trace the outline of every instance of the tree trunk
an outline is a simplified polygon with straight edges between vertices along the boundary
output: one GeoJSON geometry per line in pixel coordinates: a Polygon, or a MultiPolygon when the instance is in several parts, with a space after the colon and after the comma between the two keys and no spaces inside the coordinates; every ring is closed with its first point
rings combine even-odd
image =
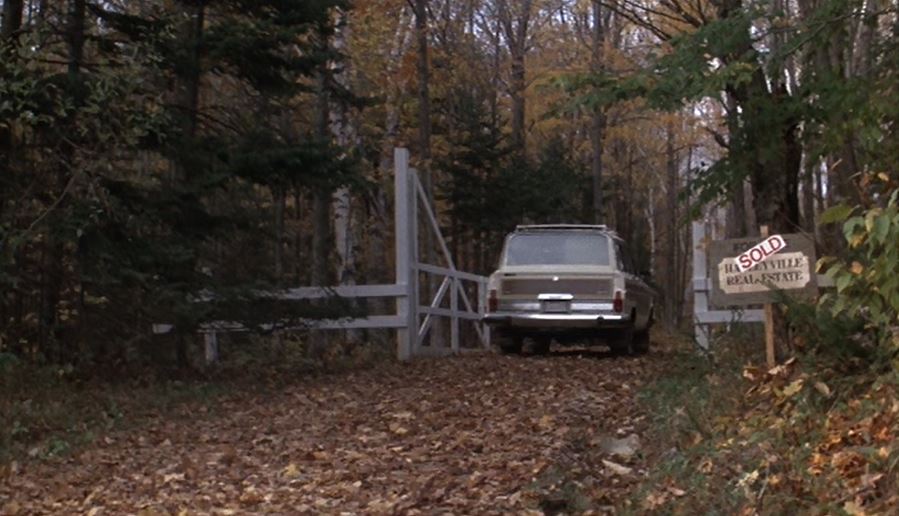
{"type": "Polygon", "coordinates": [[[352,216],[353,210],[353,205],[351,193],[349,187],[341,187],[335,193],[333,197],[334,223],[334,233],[338,259],[337,273],[339,285],[356,285],[356,258],[355,254],[356,240],[353,229],[354,225],[352,216]]]}
{"type": "Polygon", "coordinates": [[[276,185],[272,190],[274,209],[275,240],[274,251],[274,272],[276,285],[282,288],[284,277],[284,262],[283,258],[285,233],[286,190],[282,185],[276,185]]]}
{"type": "Polygon", "coordinates": [[[666,265],[670,273],[666,275],[667,279],[666,291],[666,316],[670,326],[674,327],[677,323],[676,316],[680,299],[677,282],[677,260],[678,238],[677,224],[678,216],[677,204],[678,180],[678,166],[673,123],[669,122],[666,127],[666,194],[667,206],[666,215],[666,252],[667,256],[666,265]]]}
{"type": "MultiPolygon", "coordinates": [[[[179,111],[181,130],[180,147],[177,151],[174,166],[177,181],[190,181],[196,172],[187,168],[190,145],[196,136],[199,105],[200,84],[202,75],[200,55],[205,22],[205,0],[194,2],[181,1],[188,16],[182,28],[182,40],[188,51],[188,61],[178,74],[176,101],[179,111]]],[[[176,351],[177,363],[180,368],[189,368],[187,347],[190,340],[184,336],[184,332],[192,331],[192,328],[179,328],[179,336],[176,340],[176,351]]]]}
{"type": "Polygon", "coordinates": [[[511,135],[511,144],[514,152],[521,156],[525,156],[525,131],[526,109],[525,91],[526,89],[526,78],[525,57],[523,49],[514,48],[512,52],[511,63],[510,93],[512,100],[511,135]]]}
{"type": "MultiPolygon", "coordinates": [[[[329,270],[328,266],[330,233],[330,209],[331,191],[324,187],[316,187],[313,196],[313,213],[312,260],[311,283],[316,286],[326,286],[328,282],[329,270]]],[[[330,144],[329,122],[330,114],[329,75],[328,63],[323,63],[318,75],[317,107],[316,120],[316,135],[322,145],[330,144]]],[[[331,46],[327,36],[322,30],[320,34],[322,50],[327,52],[331,46]]]]}
{"type": "MultiPolygon", "coordinates": [[[[681,218],[680,246],[678,250],[680,269],[678,288],[680,301],[677,316],[678,323],[687,320],[688,315],[684,312],[689,305],[692,290],[688,288],[692,264],[690,250],[692,240],[691,235],[692,231],[689,214],[681,218]]],[[[685,173],[680,176],[680,186],[684,192],[689,192],[689,186],[694,168],[694,147],[691,143],[688,150],[685,173]]],[[[687,207],[691,206],[692,200],[688,197],[686,201],[687,207]]]]}
{"type": "Polygon", "coordinates": [[[511,126],[511,142],[513,153],[521,157],[525,156],[526,132],[525,128],[526,120],[526,56],[528,48],[528,37],[533,0],[521,0],[515,3],[518,9],[517,16],[513,15],[509,8],[508,0],[500,0],[497,4],[499,20],[505,34],[510,56],[510,71],[509,92],[512,103],[511,126]]]}
{"type": "MultiPolygon", "coordinates": [[[[16,59],[14,48],[22,25],[23,5],[23,0],[5,0],[3,4],[2,19],[0,23],[0,59],[10,61],[16,59]],[[3,48],[8,44],[10,48],[3,48]]],[[[15,147],[13,133],[8,124],[0,124],[0,170],[7,174],[12,160],[12,152],[15,147]]],[[[0,216],[4,213],[6,206],[7,192],[0,190],[0,216]]]]}
{"type": "MultiPolygon", "coordinates": [[[[337,269],[337,280],[340,285],[352,286],[356,284],[356,247],[357,235],[355,234],[357,226],[353,221],[354,201],[350,188],[342,185],[334,194],[332,200],[332,209],[334,216],[334,238],[338,260],[337,269]]],[[[331,133],[337,145],[346,149],[360,146],[347,103],[335,102],[330,109],[331,125],[331,133]]],[[[343,23],[338,24],[340,28],[335,34],[333,41],[334,51],[342,53],[346,51],[349,28],[345,13],[341,13],[343,23]]],[[[335,83],[344,89],[350,89],[350,63],[345,63],[333,77],[335,83]]],[[[350,330],[346,332],[348,343],[356,343],[359,339],[359,330],[350,330]]]]}
{"type": "Polygon", "coordinates": [[[816,227],[815,219],[814,194],[814,182],[815,170],[818,161],[814,159],[806,152],[801,180],[802,206],[802,227],[805,232],[814,235],[816,227]]]}
{"type": "MultiPolygon", "coordinates": [[[[802,151],[798,133],[799,127],[795,121],[786,120],[778,127],[770,127],[772,131],[777,130],[780,137],[779,146],[775,153],[761,149],[757,152],[764,152],[768,156],[759,156],[752,180],[754,195],[755,212],[758,219],[758,224],[768,225],[773,232],[795,232],[800,226],[798,190],[802,151]]],[[[771,101],[777,104],[779,100],[777,95],[772,95],[771,101]]]]}
{"type": "MultiPolygon", "coordinates": [[[[337,278],[340,285],[352,286],[356,284],[357,276],[356,244],[358,240],[358,224],[354,222],[354,200],[350,187],[342,186],[335,193],[332,200],[334,217],[334,234],[338,261],[337,278]]],[[[349,104],[339,101],[332,104],[330,112],[330,125],[331,133],[338,146],[344,149],[359,148],[361,147],[349,104]]],[[[338,29],[335,33],[332,42],[334,51],[341,54],[348,54],[347,49],[351,27],[346,12],[342,11],[339,15],[338,29]]],[[[334,82],[342,89],[347,90],[351,89],[351,64],[347,60],[333,75],[334,82]]],[[[348,344],[356,344],[360,339],[360,331],[349,329],[346,333],[348,344]]]]}
{"type": "MultiPolygon", "coordinates": [[[[53,196],[59,200],[53,208],[53,212],[48,219],[48,224],[52,229],[48,231],[46,239],[41,287],[40,332],[40,347],[50,356],[51,344],[55,354],[55,359],[60,362],[68,361],[72,358],[69,353],[71,343],[58,341],[53,335],[58,329],[57,310],[66,277],[65,260],[65,237],[53,230],[59,228],[64,218],[66,188],[71,174],[70,170],[76,168],[75,148],[68,140],[60,144],[59,152],[60,160],[56,176],[49,189],[53,196]]],[[[67,51],[67,95],[73,105],[78,106],[82,103],[82,84],[83,80],[81,72],[85,34],[85,21],[86,7],[85,0],[69,0],[67,7],[65,39],[67,51]]],[[[77,120],[76,115],[72,114],[65,122],[69,130],[75,133],[77,120]]]]}
{"type": "MultiPolygon", "coordinates": [[[[434,183],[431,166],[431,111],[430,86],[428,0],[415,0],[415,20],[418,49],[417,69],[418,77],[418,99],[419,103],[418,118],[419,127],[418,142],[418,172],[427,201],[437,215],[434,199],[434,183]]],[[[418,233],[425,262],[437,265],[437,256],[435,245],[436,239],[428,225],[424,225],[418,233]]],[[[442,319],[438,318],[433,323],[430,331],[432,343],[437,347],[442,347],[444,340],[442,319]]],[[[433,275],[429,275],[423,292],[428,303],[431,295],[437,291],[437,278],[433,275]]]]}
{"type": "Polygon", "coordinates": [[[656,222],[655,220],[656,214],[655,192],[651,181],[648,185],[647,201],[645,207],[645,215],[648,223],[650,252],[649,259],[649,270],[653,275],[656,274],[657,237],[656,222]]]}
{"type": "MultiPolygon", "coordinates": [[[[369,240],[370,245],[369,254],[372,258],[371,271],[372,279],[378,283],[390,283],[392,276],[390,265],[390,231],[388,222],[392,217],[389,208],[388,192],[392,190],[394,161],[393,155],[400,126],[400,102],[406,92],[406,83],[397,75],[402,61],[411,44],[414,33],[410,28],[407,10],[402,8],[387,65],[387,75],[390,79],[390,85],[385,103],[385,132],[383,137],[375,189],[371,201],[374,215],[371,219],[372,234],[369,240]]],[[[385,313],[391,305],[392,300],[379,298],[373,301],[381,312],[385,313]]]]}
{"type": "Polygon", "coordinates": [[[420,177],[424,188],[430,199],[432,198],[432,186],[430,174],[431,144],[431,118],[429,50],[428,35],[428,0],[415,0],[415,17],[416,35],[418,50],[417,66],[418,82],[418,100],[419,104],[418,117],[418,152],[420,177]]]}
{"type": "MultiPolygon", "coordinates": [[[[200,51],[202,42],[205,19],[205,10],[206,2],[202,0],[198,2],[184,2],[190,17],[185,23],[183,36],[185,44],[189,51],[187,64],[183,69],[179,78],[179,96],[178,103],[182,124],[182,142],[187,144],[195,137],[197,128],[197,116],[199,105],[199,95],[201,75],[200,51]]],[[[187,179],[189,172],[184,167],[183,159],[179,157],[177,166],[181,180],[187,179]]],[[[185,148],[181,152],[188,152],[185,148]]]]}
{"type": "MultiPolygon", "coordinates": [[[[603,138],[606,122],[605,115],[602,108],[597,108],[592,115],[591,140],[591,169],[593,193],[593,219],[595,224],[603,224],[603,195],[602,186],[603,164],[603,138]]],[[[601,4],[599,0],[593,0],[592,8],[593,16],[592,51],[592,73],[602,72],[603,64],[604,30],[601,4]]]]}
{"type": "Polygon", "coordinates": [[[3,3],[2,20],[2,25],[0,25],[0,39],[2,43],[13,42],[16,38],[22,26],[22,21],[24,2],[23,0],[5,0],[3,3]]]}

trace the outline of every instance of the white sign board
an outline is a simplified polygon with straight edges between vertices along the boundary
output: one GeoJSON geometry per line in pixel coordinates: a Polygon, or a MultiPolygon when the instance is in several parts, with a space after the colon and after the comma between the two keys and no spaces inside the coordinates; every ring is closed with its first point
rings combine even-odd
{"type": "Polygon", "coordinates": [[[709,253],[711,264],[711,280],[710,303],[716,307],[744,306],[768,303],[776,300],[775,291],[783,291],[793,296],[812,298],[817,294],[817,278],[814,271],[815,257],[815,245],[809,236],[800,234],[784,234],[766,238],[759,244],[758,237],[715,241],[709,243],[709,253]]]}
{"type": "Polygon", "coordinates": [[[777,289],[784,290],[804,289],[811,280],[811,268],[809,262],[809,257],[801,252],[780,253],[776,259],[766,260],[745,271],[739,270],[739,261],[734,258],[725,258],[718,265],[719,288],[726,294],[744,294],[769,292],[771,285],[775,285],[777,289]]]}

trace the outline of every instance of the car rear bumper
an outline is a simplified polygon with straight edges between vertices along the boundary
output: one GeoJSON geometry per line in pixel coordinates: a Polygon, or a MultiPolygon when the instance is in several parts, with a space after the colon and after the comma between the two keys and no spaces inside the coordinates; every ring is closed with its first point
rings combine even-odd
{"type": "Polygon", "coordinates": [[[628,315],[613,313],[593,313],[585,314],[563,313],[533,313],[498,312],[488,314],[483,318],[484,322],[492,326],[510,328],[535,329],[565,329],[618,328],[627,326],[631,321],[628,315]]]}

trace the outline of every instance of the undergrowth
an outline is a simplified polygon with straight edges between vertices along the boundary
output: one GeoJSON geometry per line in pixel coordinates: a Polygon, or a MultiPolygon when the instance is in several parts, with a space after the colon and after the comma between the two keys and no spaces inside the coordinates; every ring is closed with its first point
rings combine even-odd
{"type": "Polygon", "coordinates": [[[892,442],[899,431],[899,378],[894,369],[859,360],[865,349],[828,347],[819,340],[802,343],[807,347],[800,357],[770,370],[764,367],[762,339],[743,335],[720,340],[709,357],[700,357],[686,344],[671,354],[671,369],[646,387],[640,401],[654,419],[655,465],[643,487],[635,493],[634,505],[642,511],[681,514],[845,514],[894,513],[899,507],[899,448],[892,442]]]}

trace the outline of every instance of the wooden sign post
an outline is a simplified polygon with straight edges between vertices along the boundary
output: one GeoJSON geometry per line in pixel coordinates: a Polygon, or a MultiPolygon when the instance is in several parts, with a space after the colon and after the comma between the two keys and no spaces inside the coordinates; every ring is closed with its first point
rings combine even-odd
{"type": "MultiPolygon", "coordinates": [[[[775,338],[773,314],[773,304],[769,302],[764,304],[764,320],[766,351],[766,358],[768,367],[772,368],[776,366],[775,338]]],[[[769,237],[769,231],[768,226],[764,225],[760,227],[760,234],[763,239],[769,237]]]]}

